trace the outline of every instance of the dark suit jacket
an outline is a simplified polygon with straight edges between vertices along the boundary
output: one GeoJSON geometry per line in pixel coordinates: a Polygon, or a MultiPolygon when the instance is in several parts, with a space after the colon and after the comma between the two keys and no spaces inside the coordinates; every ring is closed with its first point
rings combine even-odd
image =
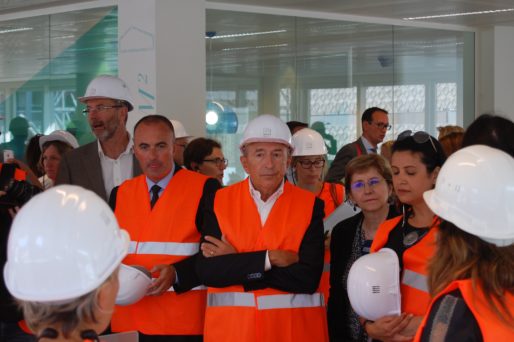
{"type": "Polygon", "coordinates": [[[345,168],[348,162],[355,157],[358,156],[357,144],[360,148],[361,154],[368,154],[367,150],[362,141],[362,136],[359,139],[351,143],[344,145],[337,153],[329,169],[325,178],[327,182],[337,183],[341,183],[343,178],[345,177],[345,168]]]}
{"type": "MultiPolygon", "coordinates": [[[[71,184],[81,186],[94,192],[107,202],[109,194],[106,193],[98,150],[97,140],[82,146],[67,153],[62,157],[56,181],[56,185],[61,184],[71,184]]],[[[133,177],[137,176],[141,174],[141,168],[134,156],[133,161],[133,177]]]]}
{"type": "MultiPolygon", "coordinates": [[[[213,287],[225,287],[233,285],[242,285],[246,291],[271,288],[294,293],[314,293],[318,287],[322,269],[323,259],[323,226],[322,221],[324,214],[324,203],[316,197],[310,224],[302,240],[299,251],[299,262],[286,267],[273,267],[268,271],[264,271],[266,250],[223,255],[206,259],[201,253],[197,261],[197,272],[204,284],[213,287]]],[[[208,235],[221,239],[221,231],[213,208],[214,204],[214,196],[210,196],[207,203],[202,231],[202,237],[208,235]]]]}

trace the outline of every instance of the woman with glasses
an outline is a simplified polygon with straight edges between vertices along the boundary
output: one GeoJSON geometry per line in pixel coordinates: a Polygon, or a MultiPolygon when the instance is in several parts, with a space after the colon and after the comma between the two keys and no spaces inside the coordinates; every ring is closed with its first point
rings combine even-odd
{"type": "Polygon", "coordinates": [[[207,176],[215,178],[223,185],[223,181],[224,171],[228,165],[228,161],[223,154],[221,144],[214,140],[206,138],[197,138],[188,144],[184,151],[184,165],[187,169],[198,172],[207,176]]]}
{"type": "MultiPolygon", "coordinates": [[[[324,201],[325,206],[324,211],[326,219],[344,200],[344,190],[342,185],[324,182],[324,175],[326,160],[327,149],[323,138],[319,132],[309,128],[304,128],[294,134],[292,138],[294,149],[292,156],[292,162],[293,180],[294,184],[303,189],[311,192],[324,201]]],[[[320,284],[320,291],[323,292],[326,304],[328,300],[329,279],[328,264],[330,260],[329,248],[330,242],[330,238],[327,234],[325,242],[325,265],[320,284]]]]}
{"type": "Polygon", "coordinates": [[[375,154],[369,154],[354,158],[347,164],[345,173],[346,177],[345,190],[350,201],[360,208],[361,212],[339,223],[333,228],[330,249],[331,258],[330,265],[330,294],[328,304],[328,318],[330,341],[367,341],[368,337],[357,315],[350,306],[346,285],[349,271],[354,262],[360,257],[369,253],[371,244],[379,225],[387,219],[396,215],[394,207],[390,206],[390,197],[393,189],[392,178],[392,172],[389,164],[382,156],[375,154]]]}
{"type": "Polygon", "coordinates": [[[434,188],[439,171],[446,158],[441,145],[436,139],[425,132],[419,131],[414,133],[409,130],[401,133],[392,147],[392,155],[391,164],[393,175],[393,185],[396,196],[401,205],[403,214],[385,222],[380,226],[376,234],[371,247],[371,252],[375,252],[383,248],[393,249],[397,253],[400,263],[400,283],[402,311],[401,316],[387,316],[374,321],[362,321],[368,336],[374,339],[385,340],[407,341],[412,339],[421,321],[422,317],[426,314],[430,300],[427,282],[427,265],[434,252],[437,232],[439,228],[439,220],[425,202],[423,196],[424,192],[434,188]]]}

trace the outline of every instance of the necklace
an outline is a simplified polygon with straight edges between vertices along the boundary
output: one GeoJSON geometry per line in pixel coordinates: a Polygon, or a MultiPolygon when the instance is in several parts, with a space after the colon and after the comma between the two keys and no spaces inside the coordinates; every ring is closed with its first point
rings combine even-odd
{"type": "Polygon", "coordinates": [[[404,217],[402,225],[402,229],[403,243],[404,247],[409,247],[413,245],[423,238],[430,230],[431,228],[435,226],[438,222],[439,221],[437,217],[435,217],[430,227],[414,230],[408,233],[406,233],[406,229],[405,225],[411,213],[412,212],[408,212],[406,216],[404,213],[404,217]]]}

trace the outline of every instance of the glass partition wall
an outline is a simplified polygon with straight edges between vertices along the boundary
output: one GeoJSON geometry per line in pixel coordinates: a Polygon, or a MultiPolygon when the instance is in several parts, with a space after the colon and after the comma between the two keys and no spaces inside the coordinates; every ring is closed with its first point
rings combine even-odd
{"type": "Polygon", "coordinates": [[[218,116],[207,123],[207,134],[222,143],[224,152],[230,162],[225,182],[231,183],[244,177],[244,172],[240,166],[238,144],[247,122],[259,114],[268,113],[279,115],[285,121],[294,120],[306,122],[325,137],[331,161],[340,147],[356,139],[361,133],[360,115],[367,107],[378,106],[389,110],[392,127],[385,140],[392,139],[404,129],[425,130],[437,136],[437,126],[449,124],[462,124],[463,110],[463,87],[473,87],[473,82],[463,83],[463,59],[474,59],[473,55],[464,55],[464,44],[473,41],[471,32],[441,30],[283,16],[213,10],[207,10],[206,40],[207,60],[207,106],[211,109],[215,105],[218,116]]]}

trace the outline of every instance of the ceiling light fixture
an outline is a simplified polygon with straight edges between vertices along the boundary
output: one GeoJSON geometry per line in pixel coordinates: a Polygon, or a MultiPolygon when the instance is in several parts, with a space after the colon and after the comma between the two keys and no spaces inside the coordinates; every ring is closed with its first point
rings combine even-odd
{"type": "Polygon", "coordinates": [[[16,32],[26,31],[33,30],[33,28],[29,27],[21,27],[23,28],[18,28],[8,29],[0,30],[0,34],[2,34],[16,32]]]}
{"type": "Polygon", "coordinates": [[[484,11],[466,12],[449,14],[433,15],[429,16],[411,17],[403,18],[403,20],[418,20],[427,19],[444,18],[448,17],[467,16],[472,15],[489,14],[493,14],[506,12],[510,12],[514,11],[514,8],[507,8],[509,9],[489,10],[484,11]]]}
{"type": "Polygon", "coordinates": [[[253,32],[245,33],[232,34],[222,35],[218,35],[210,36],[208,35],[204,38],[209,39],[216,39],[233,38],[262,35],[270,34],[283,33],[288,31],[286,30],[274,30],[272,31],[253,32]]]}

